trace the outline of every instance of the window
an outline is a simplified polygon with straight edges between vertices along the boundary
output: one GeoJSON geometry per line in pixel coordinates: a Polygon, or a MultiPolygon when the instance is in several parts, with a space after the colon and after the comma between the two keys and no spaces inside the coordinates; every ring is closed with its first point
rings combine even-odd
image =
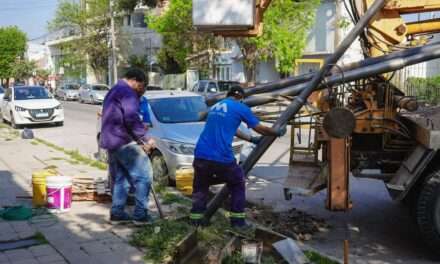
{"type": "Polygon", "coordinates": [[[132,15],[132,19],[133,27],[142,28],[146,28],[147,26],[147,24],[145,22],[145,17],[143,13],[135,13],[132,15]]]}
{"type": "Polygon", "coordinates": [[[215,72],[216,74],[216,79],[219,80],[226,81],[230,81],[232,78],[232,74],[231,65],[218,65],[215,72]]]}
{"type": "Polygon", "coordinates": [[[217,86],[216,83],[212,82],[210,82],[208,86],[208,88],[207,92],[210,93],[214,93],[218,92],[217,86]]]}
{"type": "Polygon", "coordinates": [[[180,98],[171,98],[153,99],[148,101],[150,105],[156,118],[162,123],[175,123],[196,122],[200,121],[199,113],[207,110],[207,107],[204,101],[204,97],[182,97],[180,98]]]}
{"type": "Polygon", "coordinates": [[[205,88],[207,84],[206,82],[199,82],[198,92],[203,93],[205,90],[205,88]]]}

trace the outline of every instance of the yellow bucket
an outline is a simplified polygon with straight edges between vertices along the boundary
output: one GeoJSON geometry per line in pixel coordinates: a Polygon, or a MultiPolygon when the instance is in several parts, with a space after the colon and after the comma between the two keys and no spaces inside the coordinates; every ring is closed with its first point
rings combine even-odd
{"type": "Polygon", "coordinates": [[[193,169],[181,169],[176,171],[176,188],[180,191],[185,195],[191,195],[193,191],[193,187],[192,189],[193,183],[194,173],[193,169]]]}
{"type": "Polygon", "coordinates": [[[32,175],[33,198],[32,201],[34,206],[45,206],[46,204],[46,177],[49,176],[57,176],[58,172],[56,170],[50,169],[46,169],[48,170],[44,170],[33,172],[32,175]]]}

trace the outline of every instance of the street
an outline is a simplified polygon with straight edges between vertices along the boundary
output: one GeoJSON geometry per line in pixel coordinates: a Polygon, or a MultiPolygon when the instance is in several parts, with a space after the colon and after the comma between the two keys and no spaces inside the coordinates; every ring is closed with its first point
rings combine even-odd
{"type": "MultiPolygon", "coordinates": [[[[294,208],[301,210],[315,217],[325,219],[331,227],[328,232],[317,234],[305,244],[331,256],[341,259],[343,255],[342,244],[344,239],[350,239],[350,255],[353,263],[417,263],[422,264],[435,263],[430,260],[430,254],[423,246],[406,208],[402,205],[391,200],[382,182],[373,180],[351,178],[351,196],[354,206],[352,211],[347,213],[337,212],[330,212],[325,209],[326,192],[323,191],[312,197],[295,197],[290,201],[284,201],[282,185],[287,174],[288,168],[288,158],[289,136],[278,139],[253,170],[247,188],[248,200],[254,203],[268,206],[277,211],[284,211],[294,208]]],[[[101,107],[97,105],[87,105],[74,102],[63,102],[65,113],[65,127],[55,127],[47,126],[34,128],[35,135],[67,149],[78,149],[81,153],[93,156],[96,151],[96,113],[101,107]]]]}
{"type": "Polygon", "coordinates": [[[65,111],[65,119],[64,126],[60,127],[56,127],[44,125],[33,127],[35,136],[49,141],[57,145],[70,150],[76,150],[90,157],[94,157],[97,151],[96,129],[97,119],[97,112],[101,109],[100,105],[81,104],[77,102],[67,101],[69,102],[62,102],[65,111]]]}

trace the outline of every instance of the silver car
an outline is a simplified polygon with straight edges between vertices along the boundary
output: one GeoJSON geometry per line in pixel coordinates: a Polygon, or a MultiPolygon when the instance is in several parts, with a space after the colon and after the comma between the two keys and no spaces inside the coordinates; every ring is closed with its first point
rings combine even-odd
{"type": "Polygon", "coordinates": [[[65,84],[57,89],[55,92],[55,97],[56,97],[65,101],[74,100],[78,100],[79,94],[79,90],[80,86],[77,84],[65,84]]]}
{"type": "Polygon", "coordinates": [[[104,84],[86,84],[82,86],[81,87],[79,91],[79,102],[83,103],[100,104],[102,103],[106,95],[110,89],[110,87],[104,84]]]}
{"type": "MultiPolygon", "coordinates": [[[[206,123],[199,121],[199,112],[206,111],[207,107],[204,100],[204,97],[193,92],[179,91],[148,91],[144,94],[148,99],[151,123],[148,133],[156,140],[157,149],[152,152],[150,157],[152,164],[154,177],[155,181],[164,184],[174,184],[176,171],[180,169],[192,168],[192,163],[194,159],[194,153],[195,145],[206,123]]],[[[243,140],[238,140],[233,143],[233,149],[238,160],[244,144],[243,140]]],[[[98,120],[98,143],[100,134],[100,120],[98,120]]],[[[98,154],[104,152],[100,149],[98,154]]]]}

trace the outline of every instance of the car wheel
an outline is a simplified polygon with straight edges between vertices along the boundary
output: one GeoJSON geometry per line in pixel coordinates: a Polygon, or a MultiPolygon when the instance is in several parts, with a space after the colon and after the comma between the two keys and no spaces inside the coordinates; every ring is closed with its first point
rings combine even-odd
{"type": "Polygon", "coordinates": [[[155,183],[161,186],[169,186],[171,183],[168,173],[168,169],[165,160],[163,156],[159,151],[155,150],[156,151],[153,151],[150,158],[151,160],[151,164],[153,172],[153,178],[155,183]]]}
{"type": "Polygon", "coordinates": [[[433,251],[433,252],[437,252],[440,247],[440,169],[435,171],[429,176],[421,187],[416,204],[415,212],[418,227],[426,243],[433,251]]]}

